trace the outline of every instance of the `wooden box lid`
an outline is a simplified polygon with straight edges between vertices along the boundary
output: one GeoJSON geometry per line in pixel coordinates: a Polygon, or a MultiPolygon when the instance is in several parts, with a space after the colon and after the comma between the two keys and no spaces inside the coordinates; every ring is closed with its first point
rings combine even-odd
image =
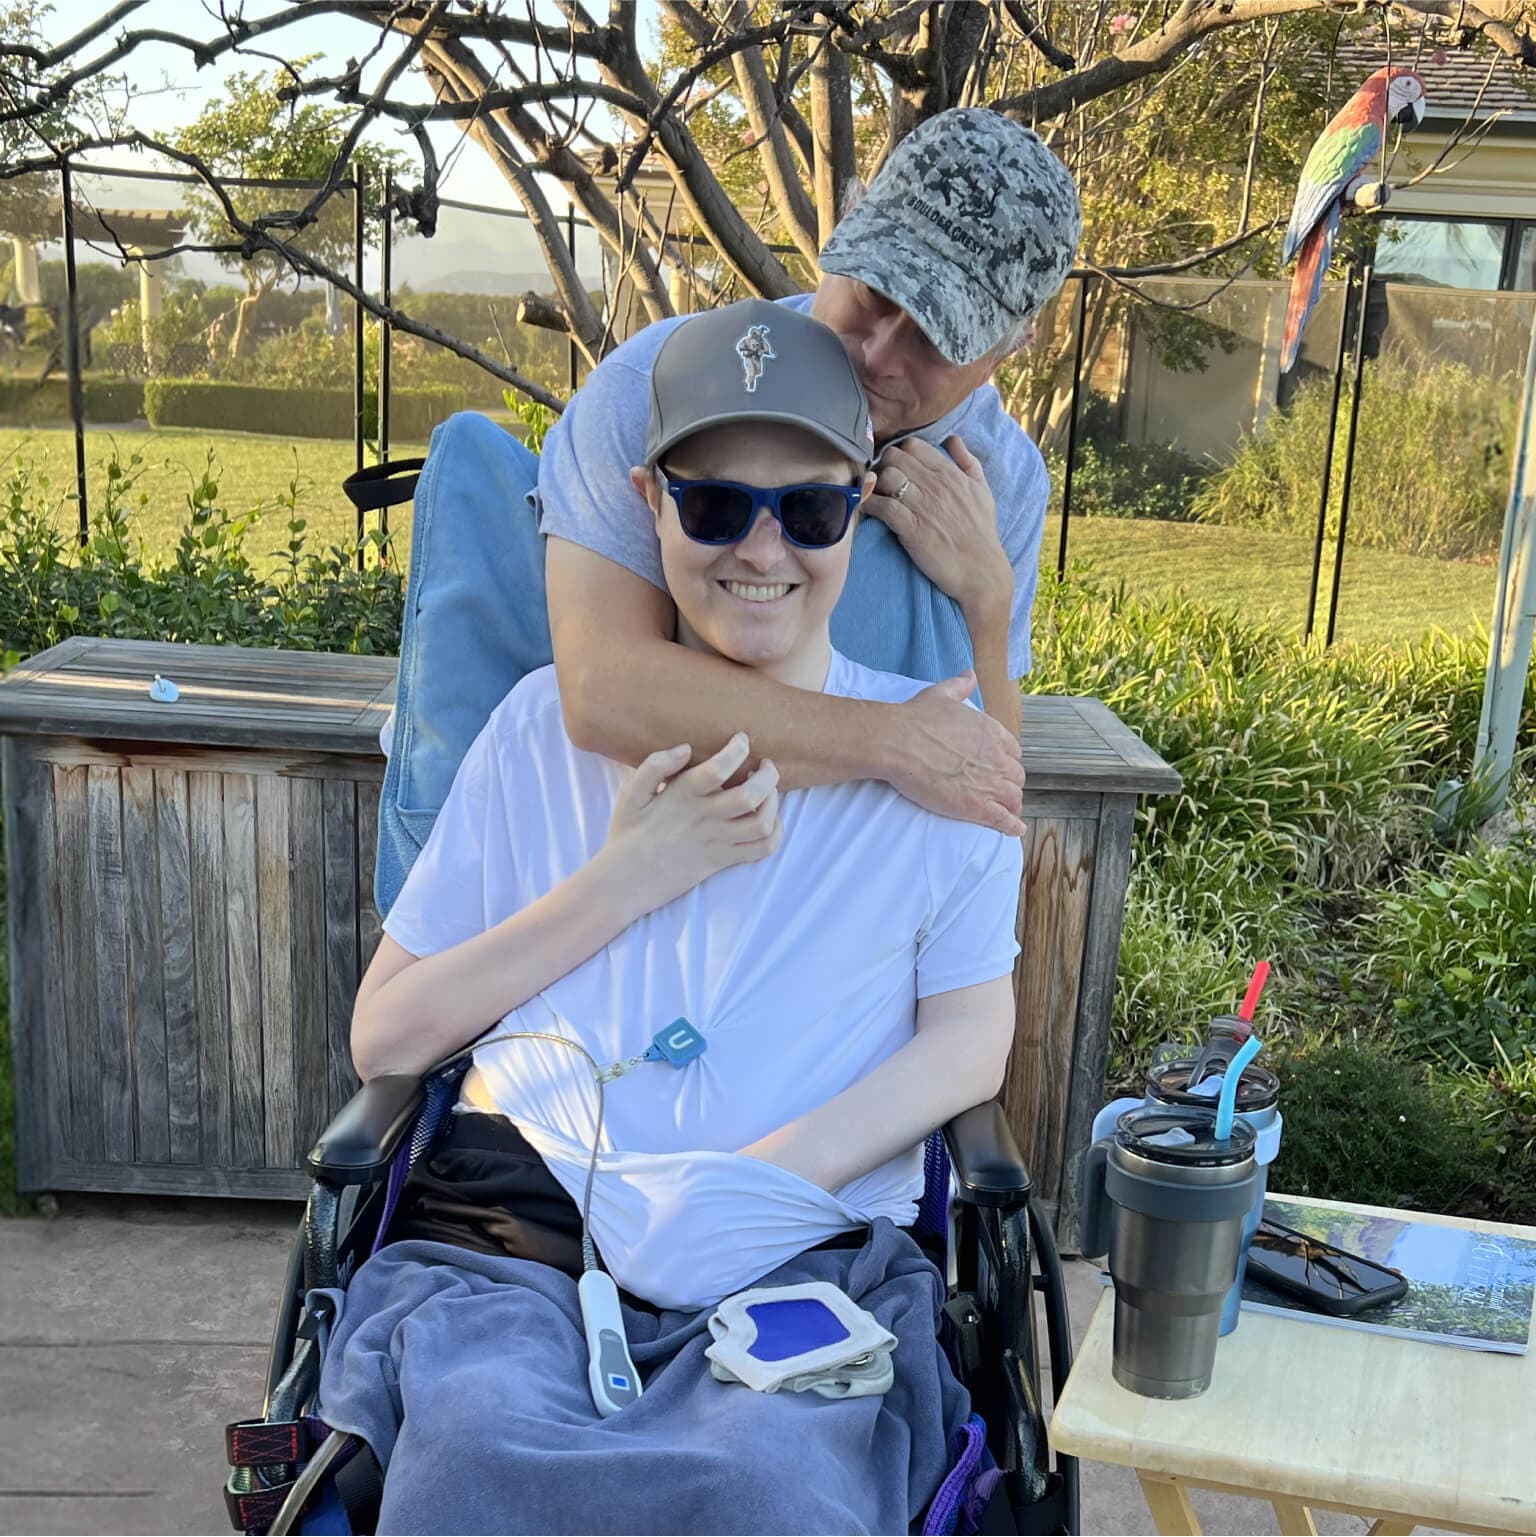
{"type": "MultiPolygon", "coordinates": [[[[380,756],[378,735],[393,705],[397,658],[77,637],[32,657],[0,681],[0,733],[313,750],[380,756]],[[176,703],[157,703],[148,692],[157,672],[175,683],[181,693],[176,703]]],[[[1027,694],[1023,702],[1022,755],[1030,789],[1165,794],[1180,789],[1180,775],[1097,699],[1027,694]]]]}
{"type": "Polygon", "coordinates": [[[1021,750],[1027,789],[1170,794],[1180,790],[1183,778],[1100,700],[1085,697],[1025,694],[1022,704],[1021,750]]]}
{"type": "Polygon", "coordinates": [[[322,751],[381,756],[378,734],[393,705],[397,658],[81,637],[74,637],[32,657],[0,680],[0,733],[322,751]],[[158,703],[148,693],[157,672],[177,685],[179,697],[174,703],[158,703]]]}

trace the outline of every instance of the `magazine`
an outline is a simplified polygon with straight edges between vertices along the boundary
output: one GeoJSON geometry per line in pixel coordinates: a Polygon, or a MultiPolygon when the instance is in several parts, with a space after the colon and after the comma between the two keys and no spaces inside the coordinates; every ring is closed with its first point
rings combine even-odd
{"type": "Polygon", "coordinates": [[[1523,1354],[1527,1352],[1536,1297],[1536,1240],[1504,1234],[1482,1233],[1399,1217],[1387,1217],[1296,1200],[1265,1200],[1264,1217],[1402,1273],[1410,1285],[1403,1299],[1346,1318],[1311,1310],[1299,1299],[1264,1285],[1249,1271],[1243,1288],[1243,1309],[1275,1315],[1301,1315],[1310,1321],[1498,1353],[1523,1354]]]}

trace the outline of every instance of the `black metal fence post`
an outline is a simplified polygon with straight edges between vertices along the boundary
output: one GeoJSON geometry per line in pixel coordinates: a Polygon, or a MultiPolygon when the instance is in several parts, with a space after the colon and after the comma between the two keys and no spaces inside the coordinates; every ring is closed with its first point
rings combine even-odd
{"type": "Polygon", "coordinates": [[[1337,418],[1347,345],[1350,302],[1355,290],[1357,266],[1352,262],[1347,270],[1341,306],[1330,412],[1320,500],[1314,546],[1304,639],[1309,642],[1315,627],[1316,608],[1330,494],[1336,435],[1337,418]]]}
{"type": "MultiPolygon", "coordinates": [[[[573,336],[568,339],[568,390],[573,395],[578,385],[578,349],[573,336]]],[[[568,204],[567,217],[567,238],[568,248],[573,266],[576,261],[576,226],[574,204],[568,204]]]]}
{"type": "Polygon", "coordinates": [[[1353,394],[1346,442],[1339,523],[1336,544],[1325,645],[1331,647],[1334,641],[1356,447],[1357,425],[1363,386],[1363,353],[1373,267],[1366,263],[1359,287],[1357,324],[1353,357],[1353,394]]]}
{"type": "MultiPolygon", "coordinates": [[[[366,392],[365,369],[365,319],[362,303],[354,302],[355,373],[354,378],[354,428],[355,467],[359,472],[364,468],[366,392]]],[[[360,163],[354,169],[354,284],[359,292],[363,290],[364,274],[365,198],[365,173],[360,163]]],[[[364,513],[360,507],[357,513],[357,567],[360,572],[364,565],[364,513]]]]}
{"type": "MultiPolygon", "coordinates": [[[[390,406],[391,400],[391,345],[392,329],[387,319],[381,319],[378,394],[378,444],[380,461],[387,464],[389,457],[390,406]]],[[[381,285],[381,302],[387,309],[392,303],[392,281],[391,264],[393,173],[392,168],[386,168],[384,176],[384,199],[380,269],[381,285]]],[[[380,529],[388,535],[388,509],[380,508],[380,529]]]]}
{"type": "Polygon", "coordinates": [[[1086,312],[1089,275],[1085,272],[1079,276],[1079,284],[1072,383],[1067,435],[1066,464],[1064,473],[1057,575],[1058,581],[1064,581],[1068,546],[1068,534],[1076,441],[1082,364],[1086,325],[1086,312]]]}
{"type": "Polygon", "coordinates": [[[62,205],[62,235],[64,246],[66,293],[64,346],[70,411],[74,429],[78,512],[78,537],[83,548],[89,541],[89,524],[84,436],[83,384],[80,367],[79,328],[80,318],[74,243],[74,228],[71,171],[66,159],[60,162],[62,205]]]}

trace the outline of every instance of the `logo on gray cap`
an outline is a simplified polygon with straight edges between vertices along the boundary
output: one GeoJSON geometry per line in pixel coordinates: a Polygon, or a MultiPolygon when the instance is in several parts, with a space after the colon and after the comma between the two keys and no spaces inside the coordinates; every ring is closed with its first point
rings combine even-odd
{"type": "Polygon", "coordinates": [[[1071,173],[1032,131],[984,107],[946,111],[920,125],[896,147],[864,199],[837,226],[820,256],[821,270],[865,282],[909,313],[946,359],[955,364],[973,363],[997,346],[1013,326],[1037,313],[1058,290],[1071,270],[1081,232],[1081,207],[1071,173]]]}
{"type": "Polygon", "coordinates": [[[755,392],[758,381],[762,374],[765,361],[776,358],[769,340],[769,327],[764,324],[757,324],[750,327],[735,343],[735,350],[742,362],[745,375],[745,388],[750,393],[755,392]]]}

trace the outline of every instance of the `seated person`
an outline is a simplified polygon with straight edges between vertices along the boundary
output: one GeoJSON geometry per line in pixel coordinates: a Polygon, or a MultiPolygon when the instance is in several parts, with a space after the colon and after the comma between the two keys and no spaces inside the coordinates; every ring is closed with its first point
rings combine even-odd
{"type": "MultiPolygon", "coordinates": [[[[874,779],[779,792],[776,769],[740,735],[693,768],[687,743],[652,755],[633,771],[570,743],[552,667],[517,684],[470,749],[358,992],[351,1043],[359,1074],[418,1073],[478,1040],[449,1136],[404,1193],[400,1234],[353,1277],[326,1358],[317,1411],[331,1426],[364,1436],[387,1469],[379,1531],[901,1531],[920,1518],[942,1479],[969,1406],[936,1341],[943,1283],[911,1238],[927,1134],[998,1089],[1010,1044],[1020,844],[992,830],[930,813],[874,779]],[[897,1338],[888,1388],[844,1399],[714,1380],[705,1353],[714,1306],[748,1287],[829,1281],[897,1338]],[[621,1322],[644,1393],[603,1418],[590,1386],[579,1277],[597,1256],[625,1294],[621,1322]],[[682,1065],[645,1059],[648,1046],[681,1018],[703,1038],[704,1050],[682,1065]]],[[[904,701],[923,685],[859,666],[833,650],[827,623],[844,581],[873,447],[867,400],[837,336],[807,315],[751,299],[678,326],[655,362],[646,466],[635,480],[652,513],[683,646],[755,669],[789,687],[865,700],[904,701]]]]}

